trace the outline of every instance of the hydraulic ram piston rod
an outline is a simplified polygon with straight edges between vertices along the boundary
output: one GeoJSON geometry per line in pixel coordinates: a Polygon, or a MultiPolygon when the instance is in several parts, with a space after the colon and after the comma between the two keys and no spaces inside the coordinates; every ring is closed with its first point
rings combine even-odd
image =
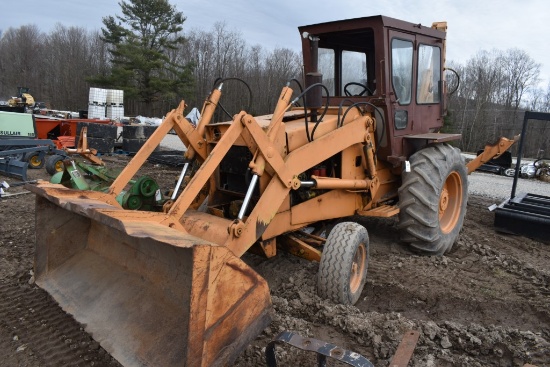
{"type": "Polygon", "coordinates": [[[238,220],[242,220],[249,204],[251,197],[259,177],[258,175],[253,175],[251,181],[244,199],[243,204],[238,214],[238,220]]]}
{"type": "Polygon", "coordinates": [[[174,190],[171,197],[171,200],[175,200],[176,197],[182,182],[189,164],[188,162],[186,163],[185,163],[174,190]]]}

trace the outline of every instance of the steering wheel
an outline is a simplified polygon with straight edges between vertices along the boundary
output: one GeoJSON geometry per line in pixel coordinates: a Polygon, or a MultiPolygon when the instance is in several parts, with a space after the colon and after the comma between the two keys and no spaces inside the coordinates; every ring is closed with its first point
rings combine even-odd
{"type": "Polygon", "coordinates": [[[345,83],[344,90],[345,95],[349,97],[354,96],[362,96],[366,94],[367,96],[371,95],[372,97],[373,93],[366,85],[360,83],[354,82],[350,82],[346,84],[345,83]],[[361,92],[358,94],[352,94],[346,89],[350,86],[352,86],[353,85],[358,86],[363,88],[361,92]]]}

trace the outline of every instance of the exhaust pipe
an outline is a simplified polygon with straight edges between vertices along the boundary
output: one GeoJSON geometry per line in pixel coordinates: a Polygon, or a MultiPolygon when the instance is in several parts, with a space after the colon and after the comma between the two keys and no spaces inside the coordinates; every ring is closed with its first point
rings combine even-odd
{"type": "MultiPolygon", "coordinates": [[[[307,35],[310,41],[311,69],[311,71],[307,73],[305,79],[306,89],[310,86],[318,83],[322,84],[322,75],[318,69],[318,49],[319,37],[311,35],[307,35]]],[[[322,106],[322,88],[318,87],[317,88],[313,88],[306,93],[306,104],[311,110],[311,114],[312,122],[317,122],[318,111],[322,106]]]]}

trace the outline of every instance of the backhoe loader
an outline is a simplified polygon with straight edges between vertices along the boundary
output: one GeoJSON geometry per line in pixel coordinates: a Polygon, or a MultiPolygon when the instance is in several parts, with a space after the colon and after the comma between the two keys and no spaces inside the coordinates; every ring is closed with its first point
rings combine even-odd
{"type": "MultiPolygon", "coordinates": [[[[318,291],[321,296],[344,304],[355,304],[365,285],[369,255],[368,229],[352,221],[339,222],[324,236],[331,221],[354,215],[369,217],[398,217],[402,240],[421,253],[439,255],[451,249],[463,224],[467,199],[467,170],[460,151],[447,143],[461,138],[459,134],[440,134],[445,114],[446,90],[444,76],[446,23],[426,27],[382,16],[374,16],[299,27],[302,43],[305,87],[295,80],[283,87],[272,115],[254,116],[242,110],[229,121],[214,121],[213,116],[221,96],[225,79],[219,80],[205,103],[196,127],[184,118],[185,102],[171,112],[107,190],[101,192],[76,190],[45,182],[28,188],[36,194],[36,242],[35,271],[36,283],[50,293],[67,313],[71,313],[102,346],[125,366],[221,366],[231,364],[247,344],[270,323],[272,309],[268,286],[264,279],[239,258],[250,249],[272,258],[280,248],[319,263],[318,291]],[[162,212],[124,210],[116,199],[166,134],[173,129],[186,146],[187,178],[182,193],[165,202],[162,212]]],[[[504,139],[484,150],[499,154],[512,142],[504,139]]]]}

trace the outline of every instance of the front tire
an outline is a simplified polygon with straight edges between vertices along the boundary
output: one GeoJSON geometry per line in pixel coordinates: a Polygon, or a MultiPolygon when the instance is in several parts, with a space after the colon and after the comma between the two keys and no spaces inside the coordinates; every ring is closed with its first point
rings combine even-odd
{"type": "Polygon", "coordinates": [[[358,300],[365,285],[369,256],[369,239],[367,231],[363,226],[353,222],[343,222],[337,224],[331,231],[325,243],[320,263],[318,275],[318,293],[321,297],[326,298],[338,303],[349,305],[355,304],[358,300]]]}
{"type": "Polygon", "coordinates": [[[410,157],[411,172],[403,172],[402,178],[403,182],[399,192],[399,226],[402,240],[406,242],[416,251],[429,255],[442,255],[451,249],[458,236],[463,224],[466,208],[468,194],[467,187],[467,172],[463,157],[458,149],[446,144],[440,144],[418,151],[410,157]]]}

